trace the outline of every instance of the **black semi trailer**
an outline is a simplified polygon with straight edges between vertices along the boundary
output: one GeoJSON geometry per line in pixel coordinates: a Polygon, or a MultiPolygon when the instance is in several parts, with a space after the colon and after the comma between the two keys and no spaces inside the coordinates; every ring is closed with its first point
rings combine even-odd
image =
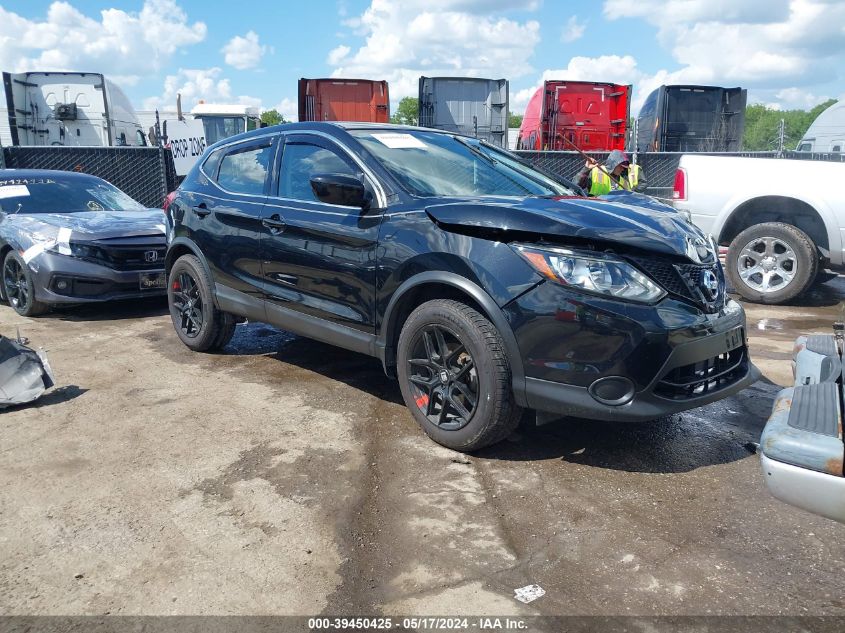
{"type": "Polygon", "coordinates": [[[636,150],[640,152],[654,151],[669,152],[731,152],[741,150],[747,94],[746,89],[708,86],[664,85],[653,91],[644,102],[637,121],[636,150]]]}

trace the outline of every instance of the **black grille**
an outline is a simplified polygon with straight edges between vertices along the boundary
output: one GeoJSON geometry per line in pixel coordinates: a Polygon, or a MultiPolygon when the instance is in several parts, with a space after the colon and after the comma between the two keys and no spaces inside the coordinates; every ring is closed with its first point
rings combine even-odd
{"type": "Polygon", "coordinates": [[[166,251],[166,238],[162,235],[161,237],[123,238],[119,240],[105,240],[89,243],[96,254],[92,257],[84,257],[84,259],[121,271],[146,270],[157,270],[163,268],[166,251]],[[155,253],[154,258],[151,253],[155,253]]]}
{"type": "Polygon", "coordinates": [[[741,379],[747,372],[747,353],[745,345],[711,358],[675,368],[666,373],[656,386],[653,392],[658,396],[673,400],[686,400],[699,397],[704,395],[727,387],[741,379]]]}
{"type": "Polygon", "coordinates": [[[718,311],[724,300],[725,286],[722,272],[718,264],[675,264],[669,261],[657,259],[637,257],[631,257],[630,260],[639,268],[671,294],[684,299],[689,300],[709,311],[718,311]],[[712,298],[705,294],[703,287],[703,275],[705,270],[712,271],[716,277],[719,289],[716,297],[712,298]]]}

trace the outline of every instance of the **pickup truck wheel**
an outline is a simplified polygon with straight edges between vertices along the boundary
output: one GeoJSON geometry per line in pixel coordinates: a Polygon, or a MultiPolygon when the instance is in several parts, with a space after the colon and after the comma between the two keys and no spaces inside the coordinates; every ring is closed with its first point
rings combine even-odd
{"type": "Polygon", "coordinates": [[[507,437],[518,425],[522,411],[513,398],[509,363],[500,334],[490,321],[469,306],[453,300],[433,300],[423,304],[411,313],[400,332],[397,354],[397,368],[403,399],[417,422],[435,442],[457,451],[473,451],[495,443],[507,437]]]}
{"type": "Polygon", "coordinates": [[[731,242],[726,260],[726,272],[735,291],[748,301],[769,304],[777,304],[791,300],[807,290],[816,278],[819,261],[816,246],[804,232],[790,224],[773,222],[756,225],[743,231],[731,242]]]}
{"type": "Polygon", "coordinates": [[[167,296],[172,321],[177,334],[182,342],[192,350],[202,352],[220,349],[228,343],[234,332],[235,320],[232,315],[222,312],[215,307],[209,278],[200,260],[195,255],[183,255],[174,264],[169,275],[167,296]]]}

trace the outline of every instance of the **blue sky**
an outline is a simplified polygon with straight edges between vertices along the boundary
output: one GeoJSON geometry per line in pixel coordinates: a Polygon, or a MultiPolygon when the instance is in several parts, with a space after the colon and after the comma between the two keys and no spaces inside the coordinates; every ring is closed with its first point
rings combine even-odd
{"type": "Polygon", "coordinates": [[[606,0],[592,3],[533,0],[319,0],[303,3],[251,1],[243,4],[187,0],[69,0],[62,2],[30,0],[0,3],[0,70],[83,70],[103,72],[123,88],[137,108],[172,107],[178,91],[189,106],[199,98],[210,102],[247,103],[295,114],[296,80],[303,76],[351,76],[389,80],[392,101],[415,93],[420,74],[501,77],[510,78],[511,110],[521,112],[531,93],[544,78],[627,82],[635,86],[634,112],[650,90],[663,83],[698,83],[749,87],[749,101],[784,107],[807,107],[845,92],[845,3],[816,0],[606,0]]]}

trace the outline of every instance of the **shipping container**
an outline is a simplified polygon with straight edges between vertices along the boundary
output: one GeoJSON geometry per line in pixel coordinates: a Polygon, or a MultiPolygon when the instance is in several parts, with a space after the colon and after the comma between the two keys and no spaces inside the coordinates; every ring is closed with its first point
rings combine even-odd
{"type": "Polygon", "coordinates": [[[732,152],[741,150],[744,125],[747,91],[741,88],[727,88],[711,86],[664,85],[654,90],[646,99],[640,111],[637,121],[636,150],[641,152],[650,151],[685,152],[732,152]]]}
{"type": "Polygon", "coordinates": [[[630,106],[631,86],[607,83],[550,80],[545,82],[533,95],[527,106],[520,129],[518,145],[521,150],[572,150],[574,146],[583,151],[602,151],[625,148],[630,106]]]}
{"type": "Polygon", "coordinates": [[[507,79],[495,79],[441,77],[419,77],[419,125],[458,133],[483,139],[500,147],[507,147],[509,89],[507,79]]]}
{"type": "Polygon", "coordinates": [[[324,79],[309,79],[303,78],[299,80],[298,101],[298,116],[300,121],[355,121],[385,123],[389,122],[389,102],[388,83],[384,81],[330,78],[324,79]]]}

